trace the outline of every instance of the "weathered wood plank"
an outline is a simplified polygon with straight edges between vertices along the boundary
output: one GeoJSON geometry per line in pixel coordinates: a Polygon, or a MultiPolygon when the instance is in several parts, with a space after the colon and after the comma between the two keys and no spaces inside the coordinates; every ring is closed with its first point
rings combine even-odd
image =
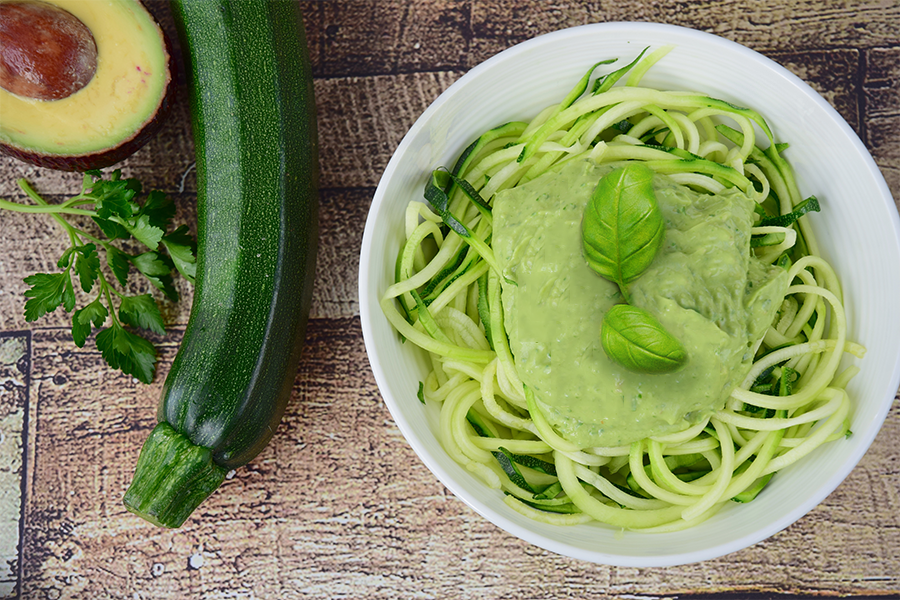
{"type": "MultiPolygon", "coordinates": [[[[26,597],[91,598],[186,598],[322,598],[326,597],[517,598],[547,594],[566,599],[755,590],[854,594],[900,592],[900,502],[898,498],[898,453],[892,442],[900,437],[900,405],[896,406],[873,448],[844,484],[808,516],[768,541],[716,561],[668,569],[632,569],[604,567],[552,555],[506,535],[447,493],[407,446],[382,402],[368,367],[357,319],[313,320],[290,406],[273,442],[255,461],[241,470],[199,509],[181,531],[162,531],[127,513],[119,503],[142,441],[154,424],[154,407],[160,383],[141,387],[125,376],[107,374],[90,344],[76,355],[69,348],[64,331],[36,330],[33,390],[37,397],[35,483],[27,503],[24,590],[26,597]]],[[[174,338],[162,346],[164,370],[176,347],[174,338]]]]}
{"type": "Polygon", "coordinates": [[[26,327],[23,313],[24,299],[22,295],[28,286],[21,280],[29,274],[54,268],[62,249],[63,242],[60,229],[49,218],[39,215],[12,214],[6,211],[0,211],[0,272],[3,278],[0,288],[0,330],[12,330],[26,327]]]}
{"type": "Polygon", "coordinates": [[[321,139],[320,160],[322,186],[326,188],[375,187],[392,154],[410,127],[438,95],[458,78],[458,74],[447,72],[430,72],[389,76],[321,80],[316,83],[317,104],[319,108],[319,130],[321,139]]]}
{"type": "Polygon", "coordinates": [[[12,597],[18,593],[20,564],[19,555],[26,453],[29,376],[30,336],[28,332],[0,332],[0,597],[12,597]]]}
{"type": "MultiPolygon", "coordinates": [[[[109,588],[122,590],[123,597],[129,588],[116,578],[118,555],[132,552],[118,543],[128,543],[127,522],[115,522],[115,516],[126,514],[120,500],[143,436],[153,426],[155,419],[155,402],[161,388],[161,377],[149,387],[105,367],[91,339],[81,351],[72,345],[67,330],[50,329],[35,331],[32,391],[36,406],[32,443],[35,448],[35,457],[28,476],[33,483],[29,490],[25,521],[23,596],[27,598],[51,597],[64,598],[103,597],[109,588]],[[126,535],[118,539],[110,524],[125,529],[126,535]],[[85,596],[95,579],[100,583],[93,594],[85,596]]],[[[160,361],[167,371],[177,338],[160,345],[160,361]]]]}
{"type": "Polygon", "coordinates": [[[313,65],[316,76],[329,77],[368,74],[387,74],[418,71],[467,69],[508,45],[562,28],[600,22],[625,21],[663,22],[708,31],[760,50],[789,52],[799,48],[827,50],[889,46],[897,42],[900,10],[894,3],[874,0],[850,4],[825,0],[784,3],[771,1],[735,0],[668,0],[661,2],[581,2],[570,0],[549,3],[539,0],[514,2],[458,1],[418,2],[402,0],[375,3],[358,0],[350,2],[302,2],[310,36],[310,44],[314,51],[313,65]]]}
{"type": "Polygon", "coordinates": [[[864,102],[866,113],[867,144],[884,176],[900,211],[900,92],[900,47],[869,50],[866,54],[867,68],[863,82],[864,102]]]}
{"type": "Polygon", "coordinates": [[[373,187],[336,190],[323,190],[321,196],[319,245],[311,314],[312,318],[333,318],[350,317],[359,314],[358,289],[357,285],[361,244],[366,218],[374,191],[373,187]]]}
{"type": "Polygon", "coordinates": [[[309,43],[315,51],[314,72],[316,76],[348,76],[460,69],[466,65],[470,22],[470,2],[443,0],[428,2],[411,2],[407,1],[373,2],[355,0],[348,2],[304,2],[303,7],[307,22],[317,28],[309,43]]]}
{"type": "Polygon", "coordinates": [[[690,27],[719,35],[758,50],[793,51],[798,48],[813,49],[871,48],[896,44],[899,36],[900,4],[876,0],[848,3],[825,0],[811,0],[788,2],[760,2],[752,0],[665,0],[658,2],[579,2],[572,0],[548,3],[540,0],[529,0],[518,2],[497,2],[474,0],[472,4],[472,30],[475,37],[523,40],[562,28],[597,22],[626,21],[650,21],[690,27]]]}

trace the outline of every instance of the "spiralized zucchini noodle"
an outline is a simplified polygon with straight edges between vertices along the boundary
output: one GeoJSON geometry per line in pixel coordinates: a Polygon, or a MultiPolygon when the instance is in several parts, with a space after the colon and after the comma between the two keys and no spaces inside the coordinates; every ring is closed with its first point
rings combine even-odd
{"type": "Polygon", "coordinates": [[[484,133],[465,150],[451,171],[435,171],[426,192],[427,202],[411,200],[405,214],[405,239],[396,262],[396,279],[380,300],[384,315],[406,341],[427,351],[432,370],[418,388],[420,401],[440,404],[440,441],[451,457],[496,490],[503,490],[508,506],[540,522],[567,525],[598,521],[622,529],[659,532],[683,529],[707,519],[730,501],[750,502],[776,473],[824,444],[849,435],[851,403],[845,387],[859,368],[838,369],[844,352],[862,358],[865,348],[848,340],[840,283],[832,267],[822,258],[804,213],[813,199],[802,199],[791,168],[766,121],[756,112],[696,93],[658,90],[639,86],[644,73],[672,48],[664,46],[605,76],[593,79],[594,65],[560,104],[547,107],[530,122],[511,122],[484,133]],[[712,416],[678,433],[650,437],[621,447],[580,447],[554,430],[519,377],[503,323],[501,279],[490,243],[492,232],[491,203],[497,192],[528,182],[569,161],[587,158],[599,164],[638,161],[697,191],[714,193],[736,186],[759,204],[759,213],[787,218],[752,230],[751,252],[763,261],[787,269],[791,283],[781,307],[758,348],[749,375],[712,416]]]}

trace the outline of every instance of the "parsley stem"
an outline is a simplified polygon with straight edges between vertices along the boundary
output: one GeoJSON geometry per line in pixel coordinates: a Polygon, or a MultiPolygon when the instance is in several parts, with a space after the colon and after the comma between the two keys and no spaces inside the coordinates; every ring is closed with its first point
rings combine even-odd
{"type": "Polygon", "coordinates": [[[106,248],[110,245],[108,241],[105,241],[100,239],[81,229],[76,228],[72,226],[72,230],[79,236],[97,244],[104,248],[106,248]]]}
{"type": "MultiPolygon", "coordinates": [[[[16,181],[25,194],[37,204],[43,207],[51,206],[38,194],[26,179],[21,178],[16,181]]],[[[78,238],[75,230],[65,219],[58,214],[51,212],[50,214],[60,225],[68,235],[73,245],[78,245],[78,238]]],[[[0,198],[0,207],[7,208],[20,212],[33,212],[21,209],[25,208],[38,208],[36,207],[30,207],[0,198]]]]}
{"type": "Polygon", "coordinates": [[[30,198],[39,206],[31,206],[13,202],[0,198],[0,207],[19,212],[50,214],[55,215],[56,213],[77,214],[85,214],[88,216],[96,216],[96,212],[84,210],[71,207],[81,204],[91,203],[94,200],[82,194],[78,195],[65,202],[58,205],[52,205],[45,201],[34,189],[26,179],[21,178],[16,181],[25,194],[30,198]]]}
{"type": "Polygon", "coordinates": [[[109,308],[109,313],[115,326],[121,328],[121,324],[114,309],[110,292],[111,287],[106,280],[102,272],[98,272],[99,277],[102,289],[102,293],[106,296],[107,304],[109,308]]]}
{"type": "Polygon", "coordinates": [[[17,183],[24,192],[34,201],[39,204],[43,205],[47,205],[46,201],[33,189],[28,181],[23,178],[17,179],[17,183]]]}
{"type": "MultiPolygon", "coordinates": [[[[106,289],[110,290],[113,293],[118,297],[120,301],[128,296],[124,293],[119,291],[114,287],[110,285],[107,284],[106,289]]],[[[111,304],[109,308],[112,308],[111,304]]]]}
{"type": "Polygon", "coordinates": [[[90,203],[91,199],[80,194],[70,200],[58,205],[53,205],[49,203],[39,194],[34,189],[26,179],[20,178],[17,182],[20,187],[28,197],[32,199],[38,206],[31,206],[13,202],[0,198],[0,206],[11,210],[20,212],[49,214],[58,220],[57,213],[78,214],[86,214],[89,216],[97,216],[94,211],[86,212],[80,209],[75,209],[71,212],[66,210],[77,204],[90,203]]]}
{"type": "Polygon", "coordinates": [[[92,216],[96,216],[96,212],[87,210],[67,207],[66,205],[52,205],[45,202],[38,206],[29,205],[25,205],[0,198],[0,208],[6,209],[18,212],[28,213],[51,214],[66,214],[92,216]]]}
{"type": "Polygon", "coordinates": [[[88,197],[80,196],[76,196],[65,202],[59,206],[71,207],[79,205],[96,203],[96,199],[88,197]]]}

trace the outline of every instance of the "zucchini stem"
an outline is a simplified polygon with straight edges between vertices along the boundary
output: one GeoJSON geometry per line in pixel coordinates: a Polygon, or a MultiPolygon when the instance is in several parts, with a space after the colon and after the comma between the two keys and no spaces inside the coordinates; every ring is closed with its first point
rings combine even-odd
{"type": "Polygon", "coordinates": [[[153,430],[142,448],[138,459],[134,478],[124,497],[124,504],[129,511],[157,525],[172,528],[180,527],[198,505],[223,483],[228,470],[213,462],[211,449],[195,445],[185,435],[178,433],[169,423],[161,422],[153,430]]]}

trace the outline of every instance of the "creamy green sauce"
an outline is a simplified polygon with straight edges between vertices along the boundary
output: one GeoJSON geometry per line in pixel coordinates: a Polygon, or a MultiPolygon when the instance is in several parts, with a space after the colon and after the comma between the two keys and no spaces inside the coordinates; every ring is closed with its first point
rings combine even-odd
{"type": "Polygon", "coordinates": [[[604,313],[622,299],[617,286],[591,271],[582,252],[581,223],[584,209],[598,180],[613,167],[577,160],[522,186],[499,193],[495,198],[493,248],[504,275],[517,284],[502,284],[505,324],[520,377],[534,392],[543,413],[565,438],[584,446],[613,446],[684,429],[720,408],[734,387],[740,384],[751,367],[754,347],[772,321],[788,286],[785,270],[765,265],[751,256],[749,245],[755,202],[736,189],[715,195],[699,194],[659,174],[653,184],[666,224],[665,244],[647,271],[629,286],[632,304],[650,312],[686,348],[688,363],[675,373],[652,375],[633,373],[609,359],[601,346],[599,332],[604,313]]]}

